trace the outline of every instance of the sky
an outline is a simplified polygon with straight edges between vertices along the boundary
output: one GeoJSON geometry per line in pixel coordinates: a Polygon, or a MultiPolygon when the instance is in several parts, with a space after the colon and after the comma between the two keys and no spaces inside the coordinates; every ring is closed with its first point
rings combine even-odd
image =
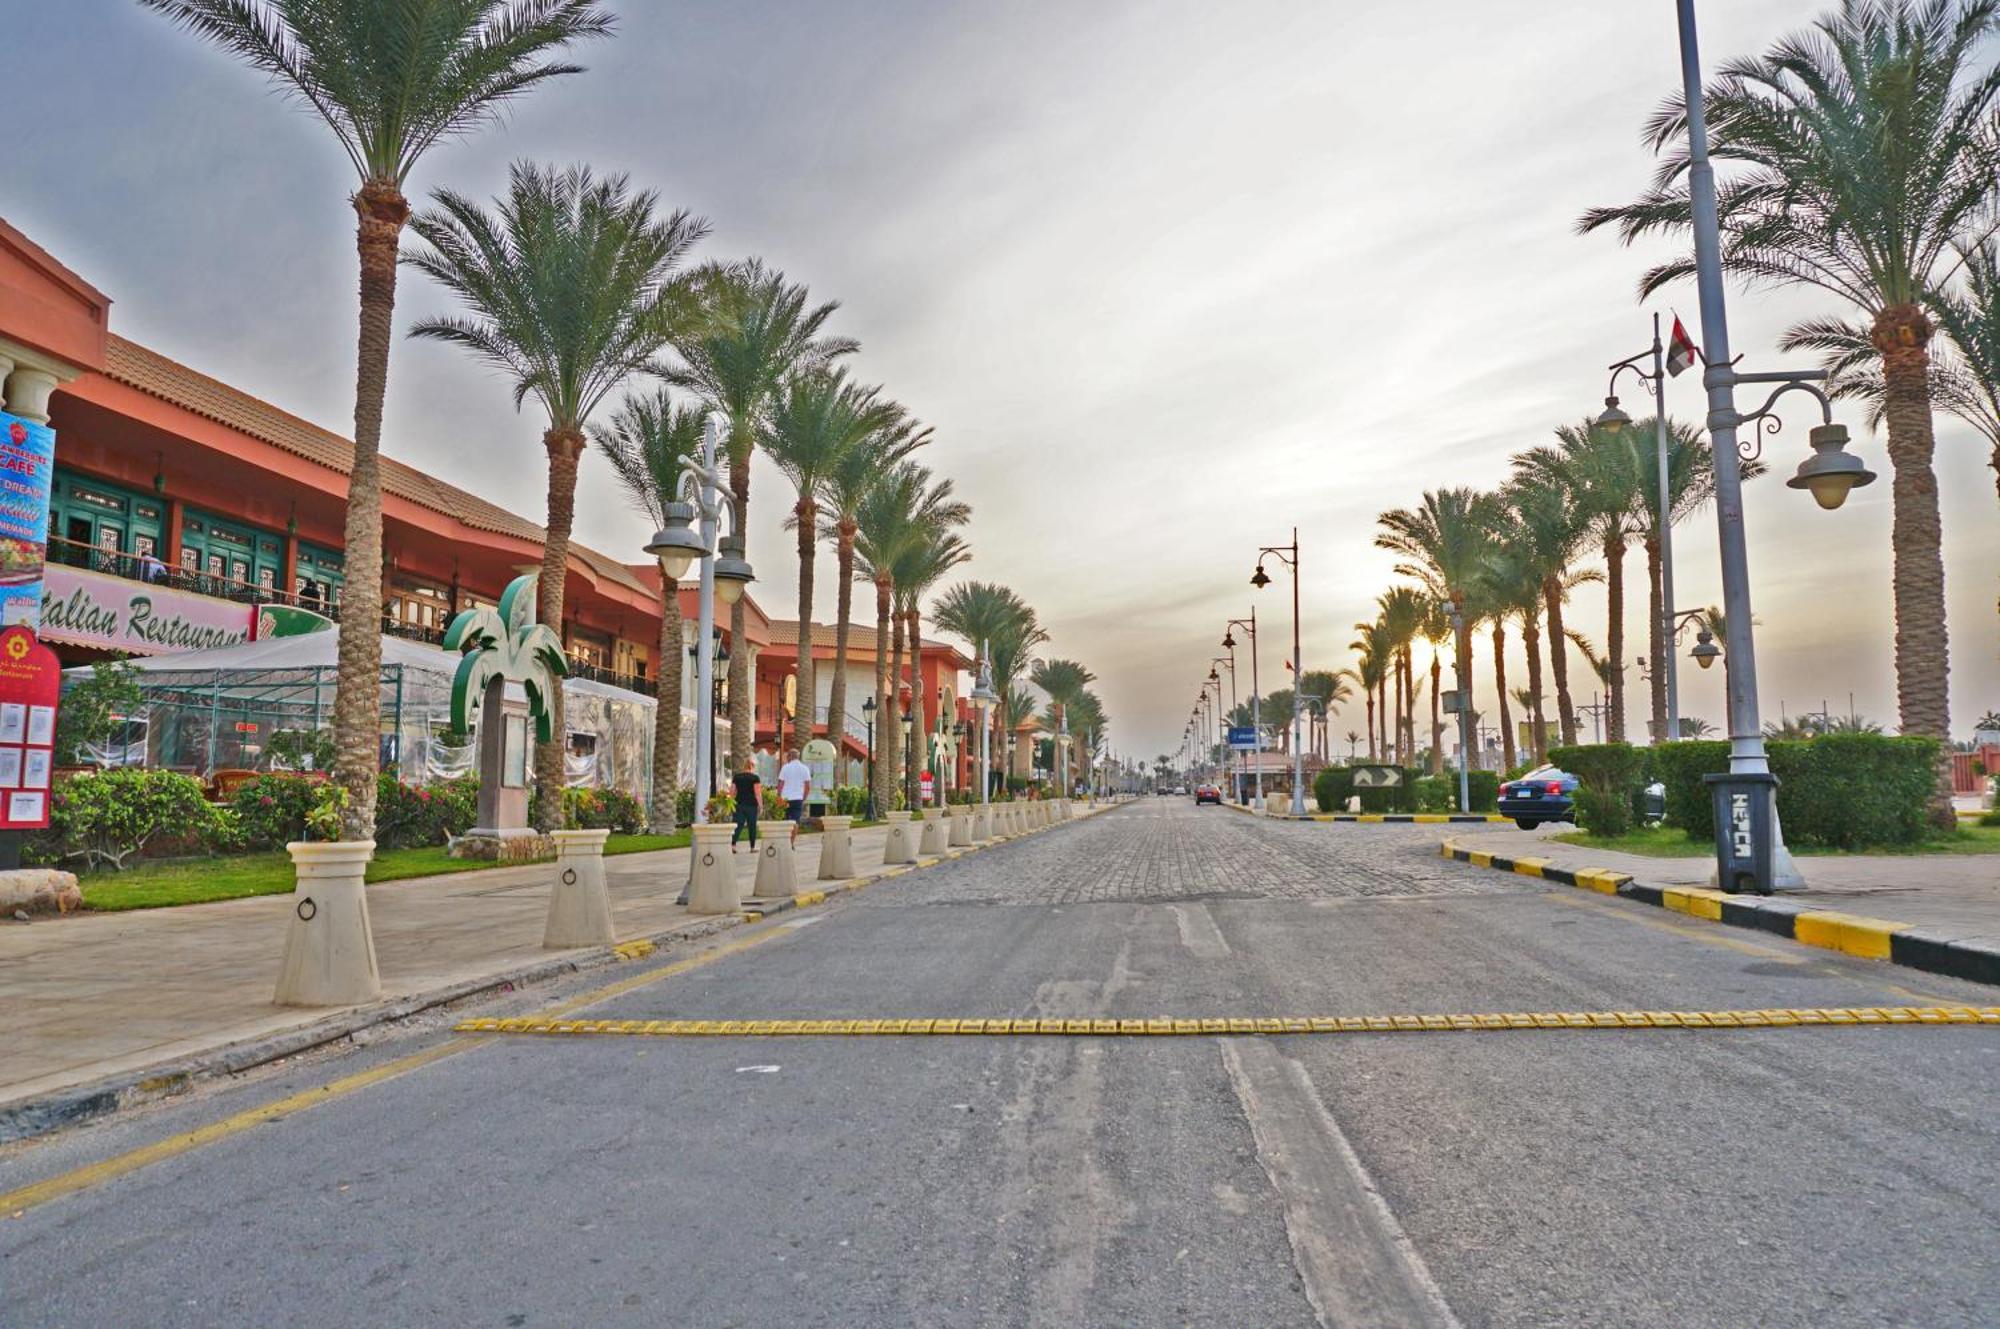
{"type": "MultiPolygon", "coordinates": [[[[426,156],[409,188],[494,196],[511,161],[579,162],[630,177],[714,224],[696,258],[760,256],[841,307],[832,326],[863,343],[851,366],[936,429],[926,460],[974,505],[967,576],[1010,584],[1036,606],[1057,654],[1091,668],[1122,754],[1173,751],[1228,620],[1257,608],[1267,691],[1291,652],[1288,579],[1257,593],[1247,584],[1259,547],[1301,539],[1302,656],[1308,669],[1348,666],[1353,627],[1394,580],[1392,556],[1372,547],[1376,516],[1435,487],[1500,484],[1510,457],[1599,406],[1608,364],[1649,346],[1651,310],[1678,310],[1698,328],[1691,287],[1639,305],[1635,278],[1666,251],[1573,232],[1583,209],[1636,197],[1653,169],[1639,127],[1678,78],[1670,0],[1537,0],[1537,4],[1135,0],[793,0],[621,0],[618,35],[577,52],[588,71],[533,92],[497,125],[426,156]]],[[[329,133],[245,67],[124,0],[68,0],[11,17],[12,49],[31,53],[39,93],[18,103],[0,212],[114,299],[113,330],[334,430],[351,428],[355,326],[352,172],[329,133]]],[[[1747,487],[1746,520],[1764,711],[1848,710],[1894,726],[1888,468],[1882,439],[1849,407],[1856,451],[1884,478],[1830,514],[1781,483],[1806,452],[1803,414],[1767,446],[1770,476],[1747,487]]],[[[540,423],[513,410],[509,388],[452,347],[399,340],[390,371],[384,451],[538,520],[546,509],[540,423]]],[[[2000,705],[2000,516],[1984,443],[1944,416],[1938,422],[1955,731],[2000,705]]],[[[797,596],[785,481],[759,461],[749,546],[762,604],[785,618],[797,596]]],[[[1753,370],[1805,364],[1774,349],[1786,325],[1841,310],[1811,292],[1730,291],[1731,340],[1753,370]]],[[[1821,0],[1733,0],[1703,6],[1704,63],[1760,50],[1821,12],[1821,0]]],[[[637,562],[650,530],[586,455],[575,532],[594,548],[637,562]]],[[[1677,528],[1680,604],[1720,602],[1713,511],[1677,528]]],[[[1683,713],[1722,720],[1721,673],[1682,668],[1683,713]]],[[[1627,654],[1644,652],[1644,553],[1628,555],[1627,654]]],[[[449,310],[445,296],[406,269],[396,324],[449,310]]],[[[1568,613],[1602,647],[1604,593],[1582,587],[1568,613]]],[[[1698,421],[1702,389],[1692,373],[1670,383],[1669,412],[1698,421]]],[[[1335,733],[1363,727],[1358,703],[1334,720],[1335,733]]],[[[1632,672],[1634,727],[1643,730],[1644,690],[1632,672]]]]}

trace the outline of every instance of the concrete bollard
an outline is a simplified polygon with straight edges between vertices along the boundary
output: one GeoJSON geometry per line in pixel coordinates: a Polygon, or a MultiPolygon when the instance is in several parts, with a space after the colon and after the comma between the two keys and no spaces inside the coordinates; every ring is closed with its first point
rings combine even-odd
{"type": "Polygon", "coordinates": [[[827,816],[821,818],[822,833],[817,879],[822,880],[843,880],[855,876],[851,838],[852,816],[827,816]]]}
{"type": "Polygon", "coordinates": [[[960,805],[953,805],[948,812],[948,831],[947,842],[950,847],[969,847],[972,842],[971,826],[972,818],[969,808],[960,805]]]}
{"type": "Polygon", "coordinates": [[[922,834],[918,852],[926,856],[941,856],[945,853],[947,829],[942,808],[932,808],[922,809],[922,834]]]}
{"type": "Polygon", "coordinates": [[[752,894],[759,899],[782,899],[796,897],[798,889],[795,851],[788,823],[777,823],[776,833],[761,838],[752,894]]]}
{"type": "Polygon", "coordinates": [[[604,870],[603,848],[610,833],[608,829],[558,830],[550,833],[556,848],[555,880],[550,893],[543,944],[546,950],[612,944],[616,940],[604,870]]]}
{"type": "Polygon", "coordinates": [[[731,914],[739,911],[741,904],[740,888],[737,881],[729,842],[735,828],[730,824],[692,826],[692,847],[688,899],[690,912],[697,914],[731,914]]]}
{"type": "Polygon", "coordinates": [[[884,864],[890,866],[908,864],[917,862],[917,843],[915,829],[911,824],[913,814],[907,810],[886,812],[887,833],[884,843],[884,864]]]}
{"type": "Polygon", "coordinates": [[[351,842],[294,842],[287,846],[295,867],[294,906],[289,920],[274,1001],[289,1006],[340,1006],[372,1001],[381,994],[365,895],[364,872],[374,850],[374,841],[351,842]]]}
{"type": "Polygon", "coordinates": [[[982,804],[977,806],[971,817],[970,838],[974,843],[983,843],[993,838],[992,818],[988,807],[982,804]]]}

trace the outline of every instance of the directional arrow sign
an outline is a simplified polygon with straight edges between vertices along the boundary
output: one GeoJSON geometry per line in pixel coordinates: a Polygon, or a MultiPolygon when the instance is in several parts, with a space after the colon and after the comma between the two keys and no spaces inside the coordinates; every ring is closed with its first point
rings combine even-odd
{"type": "Polygon", "coordinates": [[[1403,779],[1403,772],[1400,767],[1377,765],[1358,765],[1353,768],[1353,787],[1357,789],[1399,787],[1403,779]]]}

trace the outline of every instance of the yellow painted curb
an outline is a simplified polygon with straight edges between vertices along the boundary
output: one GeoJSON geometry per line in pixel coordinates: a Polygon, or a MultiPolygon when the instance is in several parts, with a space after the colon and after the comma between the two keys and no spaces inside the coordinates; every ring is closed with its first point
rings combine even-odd
{"type": "Polygon", "coordinates": [[[1667,887],[1662,889],[1662,903],[1665,908],[1692,916],[1719,921],[1722,916],[1722,904],[1731,897],[1726,893],[1705,888],[1683,887],[1667,887]]]}
{"type": "Polygon", "coordinates": [[[1910,929],[1911,924],[1872,919],[1834,911],[1802,911],[1794,916],[1794,938],[1800,942],[1865,958],[1890,959],[1893,934],[1910,929]]]}
{"type": "Polygon", "coordinates": [[[1470,850],[1466,852],[1468,856],[1468,861],[1474,866],[1491,868],[1493,856],[1489,851],[1470,850]]]}
{"type": "Polygon", "coordinates": [[[1545,870],[1551,860],[1541,858],[1519,857],[1512,860],[1513,870],[1518,874],[1542,879],[1545,870]]]}
{"type": "Polygon", "coordinates": [[[1624,874],[1613,872],[1607,869],[1579,869],[1574,874],[1577,886],[1602,893],[1615,895],[1620,881],[1625,879],[1624,874]]]}

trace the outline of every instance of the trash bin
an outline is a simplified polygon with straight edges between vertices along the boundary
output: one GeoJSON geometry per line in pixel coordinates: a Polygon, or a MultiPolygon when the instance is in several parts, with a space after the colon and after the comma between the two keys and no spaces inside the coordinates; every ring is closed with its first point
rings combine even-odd
{"type": "Polygon", "coordinates": [[[1717,886],[1731,893],[1773,893],[1773,853],[1777,777],[1767,773],[1733,773],[1704,775],[1713,799],[1717,859],[1717,886]]]}

